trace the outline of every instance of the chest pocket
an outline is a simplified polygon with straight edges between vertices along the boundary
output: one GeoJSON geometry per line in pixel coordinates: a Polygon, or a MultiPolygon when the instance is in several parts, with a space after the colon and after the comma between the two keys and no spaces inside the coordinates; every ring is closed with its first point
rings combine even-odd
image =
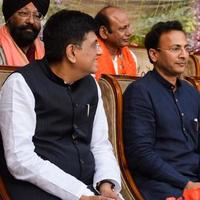
{"type": "Polygon", "coordinates": [[[86,142],[90,142],[92,131],[94,117],[96,112],[97,104],[92,105],[88,104],[82,105],[84,104],[75,104],[74,107],[74,119],[73,121],[74,135],[80,139],[82,139],[86,141],[86,142]]]}

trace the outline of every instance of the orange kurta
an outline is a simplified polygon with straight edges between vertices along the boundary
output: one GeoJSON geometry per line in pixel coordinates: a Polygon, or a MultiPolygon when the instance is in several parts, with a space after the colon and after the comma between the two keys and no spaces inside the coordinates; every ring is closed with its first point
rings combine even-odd
{"type": "MultiPolygon", "coordinates": [[[[112,57],[109,51],[105,45],[104,42],[99,39],[98,38],[98,42],[102,51],[102,55],[99,56],[97,60],[98,66],[98,70],[95,75],[95,76],[97,80],[101,77],[101,74],[116,74],[113,62],[112,57]]],[[[136,74],[136,62],[128,47],[123,47],[120,55],[117,55],[118,70],[118,74],[124,75],[135,76],[136,74]]]]}
{"type": "MultiPolygon", "coordinates": [[[[29,62],[25,54],[24,53],[17,45],[14,41],[7,29],[6,25],[5,25],[0,28],[0,46],[3,50],[6,59],[6,63],[7,65],[16,66],[23,66],[29,63],[29,62]]],[[[44,46],[42,40],[41,42],[39,38],[37,38],[34,42],[36,50],[35,51],[35,59],[39,59],[43,58],[44,54],[44,46]]]]}

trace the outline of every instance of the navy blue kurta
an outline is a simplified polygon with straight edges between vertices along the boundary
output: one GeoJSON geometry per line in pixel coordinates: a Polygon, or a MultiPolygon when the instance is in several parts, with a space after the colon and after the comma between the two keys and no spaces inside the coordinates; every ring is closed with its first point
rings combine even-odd
{"type": "Polygon", "coordinates": [[[147,73],[144,77],[129,85],[124,94],[124,139],[129,166],[135,179],[137,184],[146,200],[161,200],[171,196],[180,196],[185,186],[189,180],[194,181],[199,181],[199,163],[200,159],[199,152],[199,131],[200,109],[200,97],[198,91],[185,81],[178,79],[176,91],[174,91],[174,86],[164,79],[154,70],[147,73]]]}

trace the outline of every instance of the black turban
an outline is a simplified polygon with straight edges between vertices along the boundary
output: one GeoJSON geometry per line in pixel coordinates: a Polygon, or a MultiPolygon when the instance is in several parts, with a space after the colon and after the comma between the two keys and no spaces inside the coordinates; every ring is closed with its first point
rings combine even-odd
{"type": "Polygon", "coordinates": [[[51,0],[3,0],[2,11],[6,22],[16,11],[17,11],[29,3],[32,2],[38,10],[43,16],[45,16],[48,10],[49,5],[50,1],[51,0]]]}

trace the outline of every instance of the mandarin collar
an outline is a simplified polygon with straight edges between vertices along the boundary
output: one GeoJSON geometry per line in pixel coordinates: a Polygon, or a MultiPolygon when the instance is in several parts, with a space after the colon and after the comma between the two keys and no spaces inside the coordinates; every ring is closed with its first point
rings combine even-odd
{"type": "MultiPolygon", "coordinates": [[[[155,78],[166,88],[172,90],[176,89],[175,88],[175,86],[161,76],[156,70],[157,69],[153,69],[152,73],[155,78]]],[[[180,79],[178,78],[177,77],[176,86],[178,89],[182,84],[180,79]]]]}
{"type": "MultiPolygon", "coordinates": [[[[42,64],[41,62],[40,65],[42,69],[44,72],[48,77],[49,78],[53,81],[60,85],[65,86],[70,86],[74,85],[74,83],[72,84],[65,83],[63,79],[62,79],[52,72],[52,71],[49,66],[49,64],[46,58],[43,58],[42,60],[42,64]]],[[[79,80],[75,82],[75,83],[79,81],[79,80]]]]}

